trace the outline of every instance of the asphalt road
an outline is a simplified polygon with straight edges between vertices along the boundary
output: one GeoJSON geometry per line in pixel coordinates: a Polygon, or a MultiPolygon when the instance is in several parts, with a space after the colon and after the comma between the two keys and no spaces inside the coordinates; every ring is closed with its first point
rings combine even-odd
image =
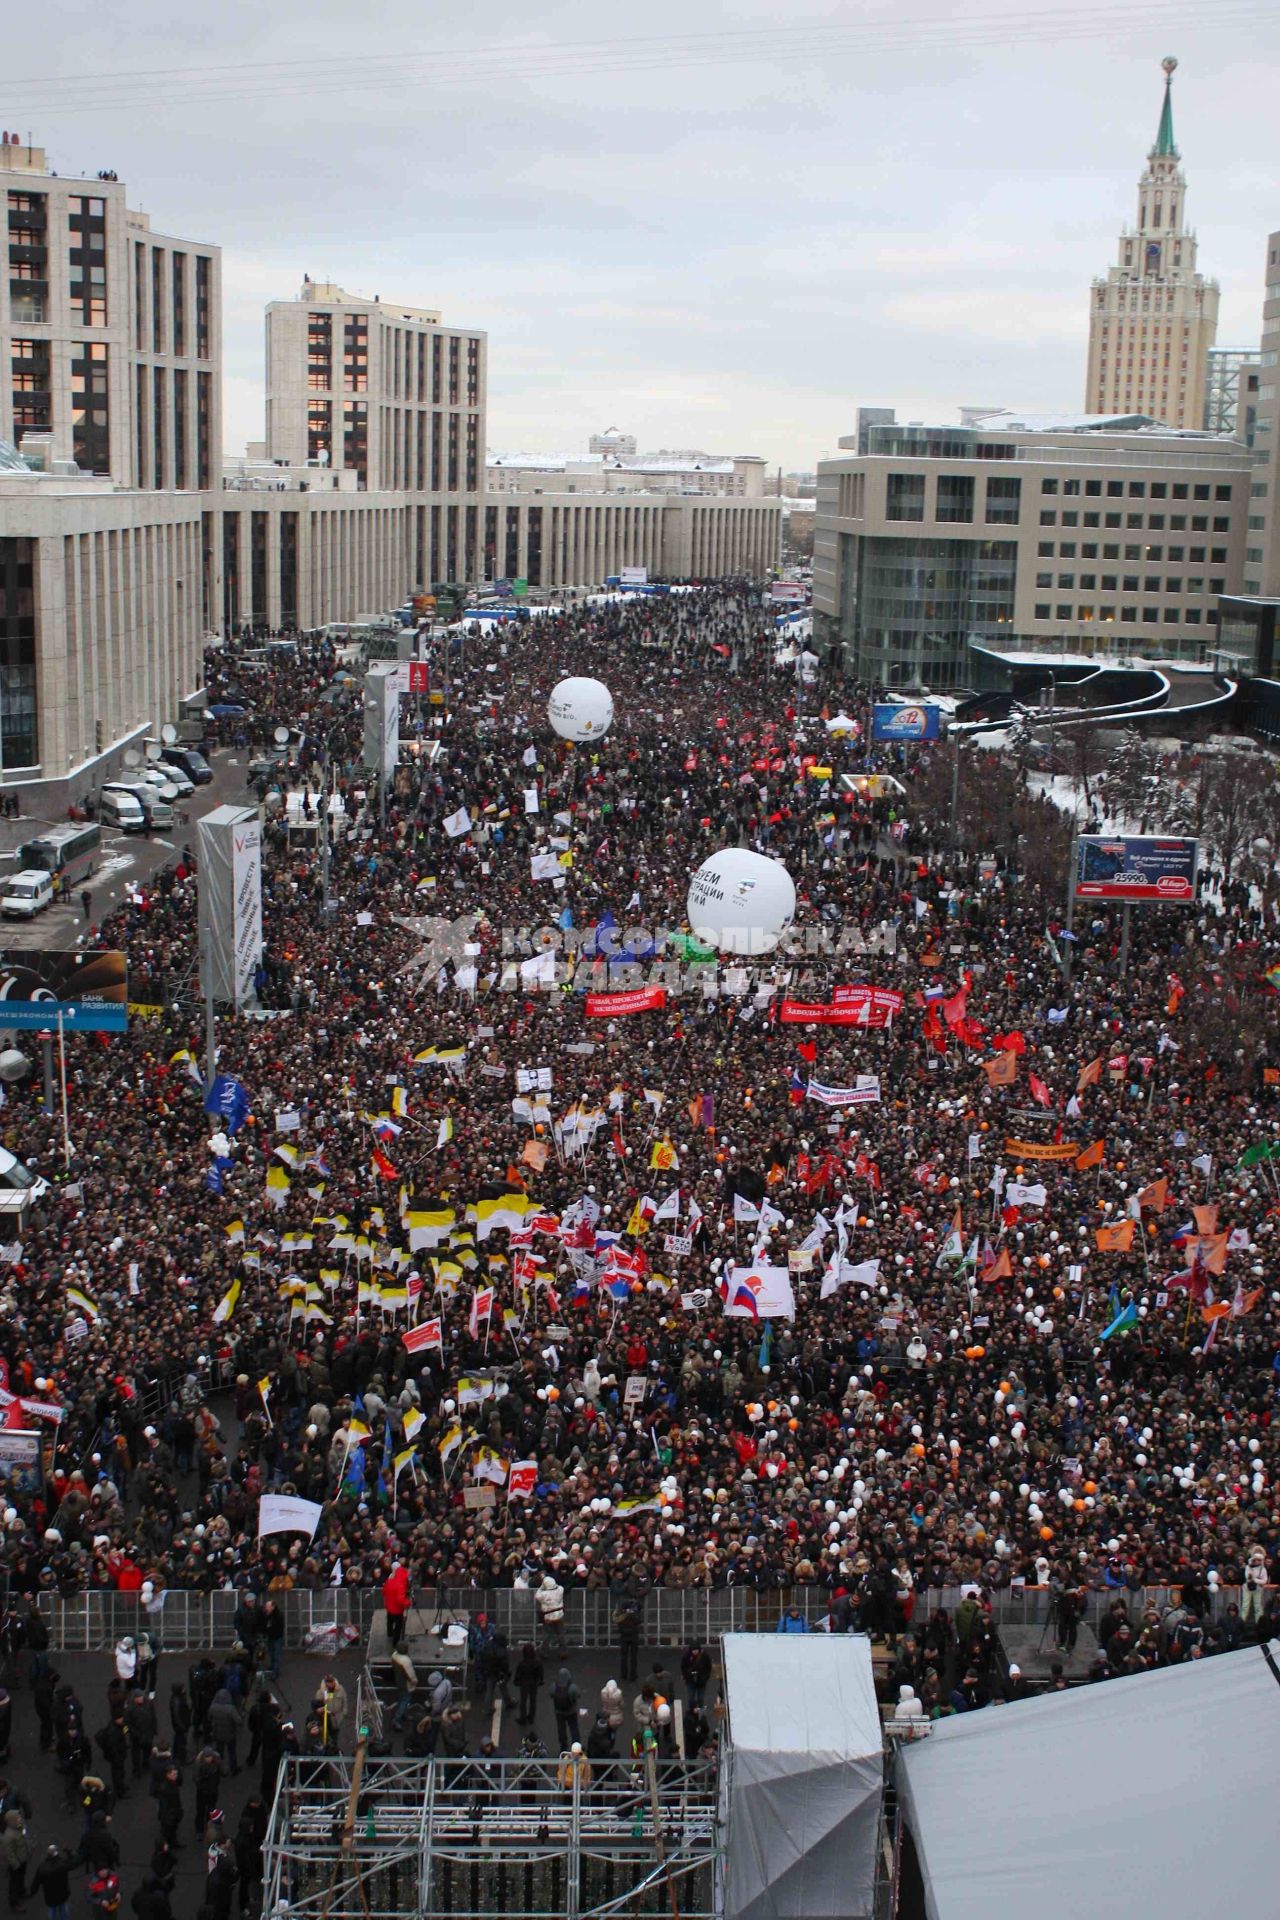
{"type": "MultiPolygon", "coordinates": [[[[257,804],[246,779],[250,750],[240,752],[221,750],[210,757],[214,780],[177,804],[187,812],[189,821],[165,833],[124,834],[113,828],[103,828],[101,865],[90,881],[91,905],[90,926],[95,925],[134,888],[148,880],[194,840],[195,820],[222,804],[257,804]]],[[[87,927],[76,888],[72,903],[51,905],[32,921],[5,919],[0,926],[0,948],[68,951],[86,939],[87,927]]],[[[16,870],[13,852],[55,822],[28,815],[18,821],[0,820],[0,878],[16,870]]]]}
{"type": "MultiPolygon", "coordinates": [[[[80,1838],[80,1814],[65,1807],[63,1785],[52,1754],[41,1752],[23,1654],[21,1679],[13,1687],[12,1747],[0,1770],[31,1802],[29,1871],[34,1871],[50,1842],[75,1850],[80,1838]]],[[[130,1782],[128,1796],[115,1805],[110,1824],[121,1849],[122,1916],[129,1915],[131,1898],[148,1870],[158,1835],[156,1808],[144,1780],[130,1782]]],[[[309,1702],[326,1673],[335,1672],[348,1692],[351,1713],[341,1741],[345,1751],[354,1748],[356,1685],[363,1655],[359,1649],[334,1658],[303,1654],[286,1655],[278,1690],[301,1733],[309,1702]]],[[[193,1833],[194,1771],[189,1764],[184,1770],[184,1816],[172,1908],[179,1920],[192,1920],[202,1904],[205,1872],[204,1836],[193,1833]]],[[[115,1668],[112,1653],[51,1655],[61,1680],[73,1685],[83,1704],[87,1732],[93,1738],[108,1720],[106,1688],[115,1668]]],[[[616,1652],[569,1650],[564,1657],[580,1689],[583,1744],[593,1723],[601,1685],[618,1671],[616,1652]]],[[[249,1795],[263,1792],[260,1761],[247,1764],[248,1734],[242,1731],[238,1745],[240,1773],[225,1777],[219,1803],[232,1836],[249,1795]]],[[[472,1706],[466,1716],[471,1753],[491,1733],[503,1754],[517,1754],[525,1730],[516,1725],[514,1711],[493,1716],[472,1706]]],[[[182,1678],[200,1655],[161,1653],[155,1706],[162,1736],[169,1737],[169,1689],[182,1678]]],[[[557,1671],[558,1655],[544,1651],[548,1685],[539,1696],[535,1730],[552,1756],[559,1751],[548,1691],[557,1671]]],[[[72,1879],[72,1913],[85,1911],[88,1876],[78,1867],[72,1879]]],[[[619,1752],[625,1754],[631,1733],[630,1705],[639,1685],[623,1685],[628,1715],[618,1741],[619,1752]]],[[[657,1653],[641,1649],[639,1672],[642,1677],[652,1669],[657,1653]]],[[[666,1665],[678,1676],[679,1648],[663,1649],[666,1665]]],[[[95,1771],[109,1781],[110,1770],[97,1754],[95,1738],[95,1771]]],[[[395,1737],[394,1751],[403,1752],[403,1740],[395,1737]]],[[[189,1760],[199,1744],[190,1742],[189,1760]]],[[[264,1797],[270,1805],[270,1784],[264,1797]]]]}

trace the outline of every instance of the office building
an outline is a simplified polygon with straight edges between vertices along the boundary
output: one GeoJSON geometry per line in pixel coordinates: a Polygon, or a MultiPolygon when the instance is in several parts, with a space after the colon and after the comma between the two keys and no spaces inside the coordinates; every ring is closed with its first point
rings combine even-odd
{"type": "Polygon", "coordinates": [[[1198,660],[1212,653],[1219,594],[1237,591],[1242,574],[1252,478],[1251,455],[1235,440],[1165,428],[1141,416],[1039,418],[1001,411],[958,426],[899,425],[888,408],[862,412],[841,456],[820,464],[814,559],[815,632],[863,678],[890,687],[961,687],[972,681],[971,647],[1153,655],[1198,660]]]}
{"type": "Polygon", "coordinates": [[[1137,226],[1121,233],[1117,261],[1092,287],[1085,409],[1090,414],[1143,414],[1170,427],[1200,427],[1204,421],[1207,357],[1215,342],[1219,300],[1218,286],[1196,271],[1197,240],[1184,223],[1186,185],[1174,136],[1171,87],[1176,59],[1164,59],[1165,88],[1157,135],[1138,185],[1137,226]]]}
{"type": "Polygon", "coordinates": [[[125,185],[108,173],[86,180],[51,173],[44,150],[0,137],[0,176],[8,270],[0,278],[0,438],[22,447],[29,436],[38,445],[40,461],[52,468],[110,477],[118,486],[185,491],[216,486],[221,455],[221,305],[219,248],[153,232],[148,217],[128,207],[125,185]]]}

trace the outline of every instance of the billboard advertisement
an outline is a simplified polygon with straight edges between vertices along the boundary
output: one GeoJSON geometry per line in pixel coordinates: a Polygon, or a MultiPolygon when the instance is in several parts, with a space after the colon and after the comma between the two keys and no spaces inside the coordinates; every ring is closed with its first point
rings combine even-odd
{"type": "Polygon", "coordinates": [[[771,582],[769,589],[769,598],[773,604],[805,604],[808,597],[808,589],[802,581],[779,581],[771,582]]]}
{"type": "Polygon", "coordinates": [[[55,1030],[60,1009],[66,1031],[125,1031],[128,1019],[126,965],[124,952],[109,950],[75,952],[11,949],[0,953],[0,1029],[55,1030]]]}
{"type": "Polygon", "coordinates": [[[213,997],[219,1002],[242,1006],[253,992],[254,974],[262,952],[261,865],[261,825],[256,809],[225,805],[214,809],[197,822],[198,908],[202,977],[206,953],[211,965],[213,997]]]}
{"type": "Polygon", "coordinates": [[[940,709],[935,705],[886,704],[874,704],[872,711],[872,740],[879,742],[908,742],[937,740],[940,733],[940,709]]]}
{"type": "Polygon", "coordinates": [[[395,664],[380,662],[368,666],[365,674],[363,706],[364,718],[363,764],[385,777],[393,773],[399,759],[399,668],[395,664]]]}
{"type": "Polygon", "coordinates": [[[619,575],[619,582],[622,587],[645,586],[648,582],[647,566],[625,566],[620,568],[619,575]]]}
{"type": "Polygon", "coordinates": [[[1198,859],[1198,840],[1182,837],[1087,835],[1077,841],[1076,897],[1124,902],[1162,902],[1172,904],[1194,904],[1198,859]]]}

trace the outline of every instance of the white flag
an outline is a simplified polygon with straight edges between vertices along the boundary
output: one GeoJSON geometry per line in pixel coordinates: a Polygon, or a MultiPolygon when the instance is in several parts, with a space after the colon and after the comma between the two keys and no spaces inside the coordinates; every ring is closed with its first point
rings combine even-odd
{"type": "Polygon", "coordinates": [[[825,1269],[819,1298],[826,1299],[842,1286],[851,1284],[869,1287],[878,1285],[880,1268],[879,1258],[855,1264],[832,1260],[825,1269]]]}
{"type": "Polygon", "coordinates": [[[532,767],[536,765],[537,761],[537,750],[535,745],[530,745],[525,751],[522,757],[522,764],[527,767],[532,767]]]}
{"type": "Polygon", "coordinates": [[[451,838],[461,837],[469,832],[471,825],[471,820],[468,808],[463,806],[450,816],[446,817],[443,823],[447,835],[451,838]]]}
{"type": "Polygon", "coordinates": [[[1192,1167],[1204,1173],[1207,1179],[1212,1175],[1213,1157],[1206,1153],[1193,1159],[1191,1163],[1192,1167]]]}
{"type": "Polygon", "coordinates": [[[293,1496],[273,1494],[263,1494],[260,1499],[257,1537],[262,1538],[271,1534],[286,1532],[302,1532],[312,1539],[319,1524],[323,1509],[321,1504],[293,1496]]]}
{"type": "Polygon", "coordinates": [[[556,880],[562,877],[563,870],[555,852],[531,855],[530,873],[532,881],[556,880]]]}
{"type": "Polygon", "coordinates": [[[760,1211],[758,1206],[747,1199],[740,1193],[735,1193],[733,1207],[733,1217],[735,1224],[757,1224],[760,1218],[760,1211]]]}
{"type": "Polygon", "coordinates": [[[528,815],[537,814],[539,810],[539,793],[536,785],[523,790],[524,812],[528,815]]]}
{"type": "Polygon", "coordinates": [[[654,1224],[668,1220],[678,1220],[680,1209],[680,1190],[678,1185],[660,1204],[656,1210],[653,1218],[654,1224]]]}

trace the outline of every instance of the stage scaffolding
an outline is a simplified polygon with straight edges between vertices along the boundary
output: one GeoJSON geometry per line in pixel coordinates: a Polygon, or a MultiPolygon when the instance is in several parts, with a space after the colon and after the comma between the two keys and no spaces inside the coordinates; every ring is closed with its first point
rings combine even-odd
{"type": "Polygon", "coordinates": [[[676,1920],[703,1920],[716,1912],[721,1846],[715,1763],[657,1759],[595,1763],[585,1784],[554,1759],[370,1759],[360,1750],[353,1758],[287,1758],[282,1767],[264,1852],[264,1916],[348,1920],[391,1920],[398,1916],[479,1920],[481,1916],[563,1916],[563,1920],[650,1915],[676,1920]]]}

